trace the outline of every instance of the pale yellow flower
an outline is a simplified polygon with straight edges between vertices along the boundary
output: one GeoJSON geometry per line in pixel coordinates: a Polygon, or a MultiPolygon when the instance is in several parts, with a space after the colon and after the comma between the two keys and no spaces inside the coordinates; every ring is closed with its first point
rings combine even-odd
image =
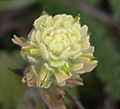
{"type": "MultiPolygon", "coordinates": [[[[73,77],[77,74],[83,74],[83,73],[92,71],[96,66],[97,62],[94,58],[93,54],[94,50],[94,47],[90,45],[89,37],[90,39],[90,37],[88,33],[88,27],[85,25],[81,26],[79,22],[79,16],[78,16],[74,18],[70,15],[62,14],[57,15],[53,17],[48,15],[49,14],[46,14],[39,17],[39,18],[35,20],[34,25],[35,28],[32,30],[28,37],[28,40],[23,40],[23,38],[19,38],[15,36],[12,40],[17,45],[21,46],[21,53],[23,57],[29,61],[30,65],[32,65],[32,69],[34,69],[33,74],[34,72],[34,80],[35,84],[33,85],[37,85],[39,87],[48,88],[51,84],[52,83],[62,86],[66,85],[66,81],[73,77]]],[[[27,77],[26,74],[25,77],[27,77]]]]}

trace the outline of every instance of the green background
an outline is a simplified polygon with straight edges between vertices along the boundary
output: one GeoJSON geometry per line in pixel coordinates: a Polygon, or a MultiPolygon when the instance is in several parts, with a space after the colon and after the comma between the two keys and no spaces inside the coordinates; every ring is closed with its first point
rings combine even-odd
{"type": "MultiPolygon", "coordinates": [[[[84,86],[73,88],[65,88],[70,94],[77,97],[87,109],[120,109],[120,43],[120,5],[120,0],[0,0],[0,109],[34,109],[29,107],[32,102],[27,101],[27,98],[31,97],[35,100],[36,104],[35,109],[47,109],[47,108],[41,99],[33,88],[28,88],[21,83],[21,77],[8,69],[11,68],[15,69],[17,68],[24,69],[28,64],[22,58],[19,52],[20,48],[15,45],[10,41],[14,34],[18,34],[17,35],[26,37],[29,32],[32,28],[34,20],[39,16],[44,9],[48,14],[52,15],[65,13],[75,16],[79,14],[81,18],[80,22],[82,25],[87,24],[89,28],[89,32],[91,35],[91,40],[90,38],[91,44],[95,46],[95,57],[99,62],[97,68],[93,71],[91,73],[82,75],[82,77],[84,80],[84,86]],[[88,8],[82,7],[84,4],[88,8]],[[108,16],[106,20],[104,19],[108,16]],[[97,9],[97,14],[96,12],[97,9]]],[[[76,109],[73,103],[70,103],[69,99],[65,98],[65,102],[69,109],[76,109]]]]}

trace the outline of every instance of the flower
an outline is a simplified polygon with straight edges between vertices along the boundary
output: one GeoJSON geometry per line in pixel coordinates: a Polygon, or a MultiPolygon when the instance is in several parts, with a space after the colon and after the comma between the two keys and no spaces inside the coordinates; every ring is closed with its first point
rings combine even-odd
{"type": "MultiPolygon", "coordinates": [[[[96,67],[97,63],[93,55],[94,49],[94,47],[90,45],[89,37],[90,39],[90,37],[88,33],[88,27],[85,25],[81,26],[79,22],[80,17],[78,16],[74,18],[71,15],[61,14],[56,15],[53,17],[47,14],[44,14],[35,20],[34,24],[34,28],[28,36],[28,38],[26,41],[23,37],[19,38],[16,36],[11,40],[17,45],[21,46],[21,53],[24,58],[30,63],[31,67],[29,67],[30,70],[25,71],[25,74],[23,78],[24,82],[26,82],[28,86],[32,86],[36,85],[36,86],[44,88],[48,88],[51,84],[52,83],[56,84],[60,86],[65,86],[67,82],[74,77],[77,77],[74,75],[82,74],[86,72],[90,72],[96,67]]],[[[78,75],[77,78],[79,77],[78,75]]]]}

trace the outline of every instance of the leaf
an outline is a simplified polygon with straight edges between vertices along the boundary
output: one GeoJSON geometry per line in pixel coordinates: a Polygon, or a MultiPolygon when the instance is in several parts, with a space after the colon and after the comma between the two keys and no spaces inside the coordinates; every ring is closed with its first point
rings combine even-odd
{"type": "Polygon", "coordinates": [[[119,96],[120,88],[120,78],[119,80],[120,74],[120,54],[116,51],[115,46],[108,35],[106,27],[100,23],[92,19],[89,19],[91,18],[85,16],[85,18],[83,18],[88,24],[89,30],[92,34],[91,35],[91,41],[92,43],[95,47],[95,54],[97,58],[98,62],[99,60],[98,65],[96,69],[97,73],[97,74],[99,77],[103,82],[105,86],[107,86],[108,89],[110,93],[114,99],[120,99],[120,94],[119,96]]]}
{"type": "MultiPolygon", "coordinates": [[[[65,92],[68,92],[68,94],[76,98],[80,97],[79,96],[79,92],[78,87],[64,87],[65,92]]],[[[66,104],[68,109],[72,109],[75,108],[75,105],[74,105],[72,100],[68,97],[68,96],[67,94],[64,98],[65,104],[66,104]]]]}
{"type": "Polygon", "coordinates": [[[0,11],[11,9],[15,8],[16,7],[27,6],[35,2],[37,0],[8,0],[10,1],[6,0],[1,0],[0,3],[0,11]]]}
{"type": "Polygon", "coordinates": [[[39,91],[39,88],[40,90],[41,93],[41,89],[40,88],[31,87],[33,88],[27,88],[27,91],[26,89],[24,93],[18,100],[17,98],[16,109],[46,109],[46,106],[45,103],[42,101],[39,91]]]}
{"type": "Polygon", "coordinates": [[[113,15],[116,16],[114,17],[119,19],[120,15],[120,5],[119,7],[120,3],[120,0],[109,0],[109,2],[113,12],[113,15]]]}
{"type": "Polygon", "coordinates": [[[16,52],[12,53],[8,53],[4,51],[0,51],[0,61],[1,59],[0,64],[0,102],[2,105],[3,109],[7,109],[12,107],[15,102],[15,101],[17,98],[18,96],[18,99],[23,92],[24,90],[24,88],[21,82],[21,78],[20,78],[15,74],[8,69],[8,67],[11,68],[20,68],[22,67],[24,62],[21,58],[20,54],[16,52]]]}
{"type": "Polygon", "coordinates": [[[68,14],[72,14],[76,16],[78,13],[79,12],[75,9],[71,7],[67,4],[68,3],[63,0],[44,0],[43,4],[45,7],[45,11],[49,13],[50,15],[61,14],[65,13],[68,14]]]}

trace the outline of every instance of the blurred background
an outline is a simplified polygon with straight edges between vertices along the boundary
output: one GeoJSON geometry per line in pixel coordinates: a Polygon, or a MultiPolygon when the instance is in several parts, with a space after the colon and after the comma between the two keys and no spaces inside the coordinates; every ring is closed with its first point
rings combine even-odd
{"type": "MultiPolygon", "coordinates": [[[[22,58],[19,52],[20,48],[12,43],[11,40],[14,34],[26,37],[32,28],[34,20],[42,14],[40,13],[44,10],[51,15],[66,13],[75,16],[77,16],[79,13],[81,18],[80,22],[82,25],[87,24],[89,28],[89,32],[91,35],[91,40],[90,38],[91,44],[95,46],[95,56],[99,62],[97,67],[92,73],[81,75],[84,80],[84,86],[73,88],[65,88],[71,96],[76,97],[83,105],[87,109],[120,109],[120,0],[0,0],[0,109],[46,109],[48,108],[45,104],[41,99],[38,92],[37,92],[32,88],[28,88],[21,83],[21,77],[9,69],[14,69],[18,68],[23,69],[28,65],[22,58]]],[[[78,109],[74,104],[69,98],[65,98],[65,103],[68,109],[78,109]]],[[[58,109],[57,107],[53,109],[58,109]]]]}

